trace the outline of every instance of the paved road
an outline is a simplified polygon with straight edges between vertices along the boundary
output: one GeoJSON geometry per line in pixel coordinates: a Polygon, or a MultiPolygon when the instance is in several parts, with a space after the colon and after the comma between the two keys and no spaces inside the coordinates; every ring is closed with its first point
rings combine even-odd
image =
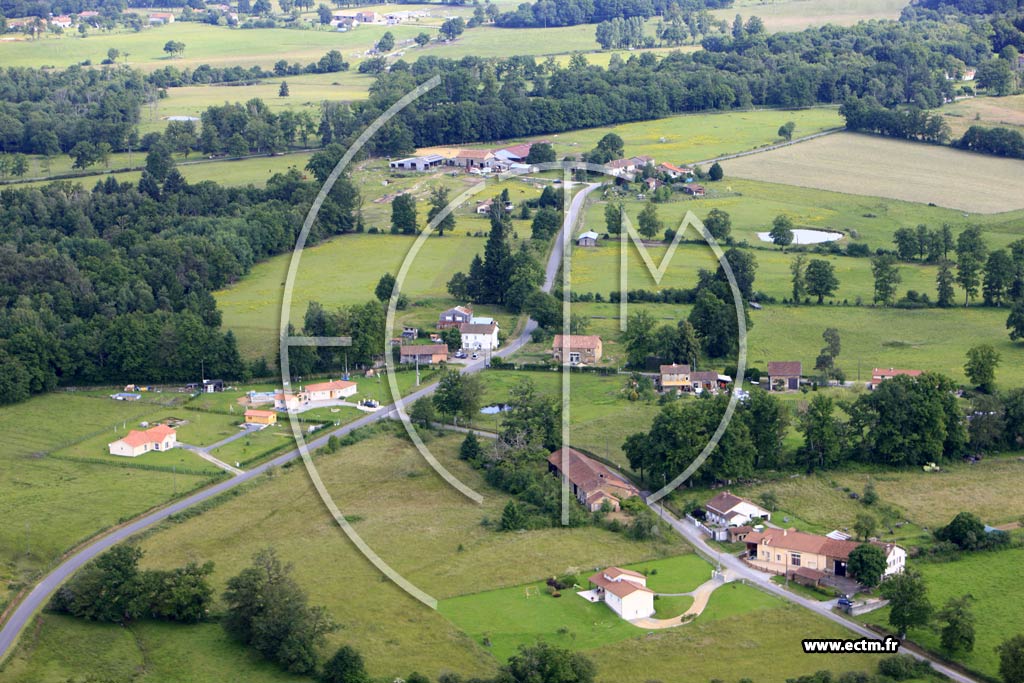
{"type": "MultiPolygon", "coordinates": [[[[124,525],[74,551],[59,565],[42,579],[14,609],[0,631],[0,662],[7,655],[21,631],[54,591],[85,564],[113,546],[175,514],[183,511],[260,476],[269,469],[280,466],[299,457],[301,453],[296,449],[225,481],[218,483],[124,525]]],[[[330,435],[343,436],[354,430],[397,415],[396,407],[390,405],[306,443],[310,451],[325,445],[330,435]]],[[[563,255],[563,239],[560,231],[547,265],[544,291],[551,291],[563,255]]],[[[572,202],[569,214],[563,224],[562,231],[568,229],[570,235],[579,218],[586,196],[601,184],[590,184],[579,192],[572,202]]],[[[521,334],[510,344],[495,354],[500,357],[513,353],[528,342],[536,323],[530,319],[521,334]]],[[[430,395],[437,388],[435,384],[420,389],[402,398],[403,405],[407,405],[424,396],[430,395]]],[[[482,359],[465,367],[462,373],[475,373],[485,368],[486,360],[482,359]]]]}
{"type": "MultiPolygon", "coordinates": [[[[865,638],[878,639],[878,634],[834,611],[835,601],[818,601],[809,599],[788,591],[782,586],[771,581],[771,575],[755,570],[741,561],[738,557],[717,550],[708,545],[706,536],[695,526],[678,519],[657,502],[648,505],[681,535],[694,546],[696,551],[714,564],[719,564],[734,577],[741,578],[746,582],[824,617],[865,638]]],[[[958,683],[980,683],[980,681],[951,668],[931,656],[903,649],[903,654],[909,654],[916,659],[927,661],[938,671],[958,683]]],[[[806,636],[813,637],[813,633],[806,636]]]]}

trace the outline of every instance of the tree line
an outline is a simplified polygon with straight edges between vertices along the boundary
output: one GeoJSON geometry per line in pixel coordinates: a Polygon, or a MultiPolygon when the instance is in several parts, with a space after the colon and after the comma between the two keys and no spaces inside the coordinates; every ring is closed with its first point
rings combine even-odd
{"type": "MultiPolygon", "coordinates": [[[[148,156],[146,168],[137,184],[119,182],[111,177],[97,183],[92,192],[63,181],[38,188],[1,190],[0,201],[0,398],[9,403],[63,384],[133,381],[158,382],[194,381],[205,368],[206,376],[242,377],[249,371],[240,361],[233,333],[220,331],[221,317],[211,293],[247,273],[255,262],[291,248],[318,188],[295,170],[273,176],[264,189],[223,187],[211,182],[188,184],[174,167],[163,141],[158,139],[148,156]]],[[[346,178],[340,178],[310,234],[311,242],[356,228],[360,195],[346,178]]]]}

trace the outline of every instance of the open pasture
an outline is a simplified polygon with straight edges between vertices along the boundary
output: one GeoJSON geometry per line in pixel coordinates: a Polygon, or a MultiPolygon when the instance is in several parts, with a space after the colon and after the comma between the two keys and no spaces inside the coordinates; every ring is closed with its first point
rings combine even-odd
{"type": "Polygon", "coordinates": [[[354,31],[342,33],[331,30],[269,29],[241,29],[209,25],[204,23],[176,21],[172,24],[146,28],[137,33],[121,30],[108,33],[95,32],[83,38],[71,33],[60,35],[47,34],[39,40],[0,41],[0,62],[7,66],[40,66],[65,67],[91,60],[93,64],[99,64],[110,48],[118,49],[123,56],[126,52],[128,65],[147,71],[152,71],[166,66],[194,68],[202,64],[214,66],[259,66],[268,70],[281,58],[304,65],[318,60],[329,50],[339,50],[345,59],[353,64],[387,31],[391,31],[397,41],[414,37],[423,29],[412,25],[387,26],[383,25],[365,25],[354,31]],[[182,56],[171,58],[162,49],[169,40],[182,42],[187,46],[182,56]]]}
{"type": "Polygon", "coordinates": [[[886,197],[949,207],[972,213],[992,214],[1024,208],[1024,160],[998,158],[953,149],[948,147],[896,140],[879,136],[850,133],[839,133],[799,144],[724,162],[725,175],[768,181],[784,180],[789,184],[855,194],[886,197]]]}
{"type": "Polygon", "coordinates": [[[731,22],[738,12],[745,18],[757,16],[763,19],[767,32],[793,31],[829,24],[841,26],[853,25],[862,21],[885,19],[893,20],[898,19],[901,11],[907,4],[906,0],[739,0],[727,9],[713,10],[712,14],[716,19],[731,22]]]}
{"type": "MultiPolygon", "coordinates": [[[[959,382],[967,382],[963,369],[968,348],[986,342],[995,347],[1002,359],[996,371],[996,382],[1002,388],[1024,386],[1024,345],[1010,341],[1004,328],[1008,310],[995,308],[970,308],[902,310],[860,306],[792,306],[773,305],[750,313],[753,324],[748,337],[748,366],[765,369],[767,362],[775,360],[801,360],[806,373],[810,372],[823,344],[821,334],[828,327],[838,328],[842,341],[842,351],[836,362],[850,381],[868,381],[874,367],[905,367],[940,372],[959,382]],[[970,329],[971,335],[949,332],[970,329]]],[[[609,340],[619,336],[618,304],[573,303],[574,312],[591,317],[589,334],[598,334],[609,340]]],[[[631,304],[630,310],[645,308],[660,322],[672,324],[689,316],[690,307],[685,305],[631,304]]],[[[724,364],[734,362],[730,359],[717,362],[724,364]]]]}
{"type": "Polygon", "coordinates": [[[975,125],[986,127],[1006,127],[1015,128],[1024,132],[1024,95],[1002,97],[973,97],[945,105],[937,111],[943,114],[952,131],[953,137],[961,137],[968,128],[975,125]]]}

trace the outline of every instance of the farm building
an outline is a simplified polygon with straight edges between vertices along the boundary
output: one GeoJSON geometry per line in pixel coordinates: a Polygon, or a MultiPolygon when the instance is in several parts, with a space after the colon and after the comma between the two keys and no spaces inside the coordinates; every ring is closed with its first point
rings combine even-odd
{"type": "Polygon", "coordinates": [[[463,349],[472,350],[492,350],[497,348],[499,344],[498,334],[499,330],[497,323],[493,321],[489,323],[464,323],[460,325],[461,341],[463,349]]]}
{"type": "Polygon", "coordinates": [[[445,310],[440,314],[437,326],[438,329],[444,329],[452,327],[457,327],[464,323],[471,322],[472,314],[472,310],[467,306],[458,306],[445,310]]]}
{"type": "Polygon", "coordinates": [[[654,158],[649,156],[636,156],[626,159],[618,159],[609,162],[605,165],[609,174],[618,177],[623,177],[632,176],[636,171],[640,170],[649,163],[654,163],[654,158]]]}
{"type": "Polygon", "coordinates": [[[407,363],[432,364],[446,362],[448,358],[448,349],[447,344],[432,344],[428,345],[404,345],[400,347],[400,363],[407,363]]]}
{"type": "Polygon", "coordinates": [[[711,522],[725,526],[742,526],[747,525],[756,518],[760,518],[770,521],[771,515],[769,511],[746,499],[734,495],[726,491],[718,494],[705,504],[706,518],[711,522]]]}
{"type": "Polygon", "coordinates": [[[174,23],[175,19],[174,14],[167,12],[157,12],[148,14],[148,23],[152,25],[169,24],[174,23]]]}
{"type": "Polygon", "coordinates": [[[592,512],[600,509],[606,501],[613,510],[620,510],[620,500],[639,495],[639,490],[622,475],[601,463],[572,448],[563,448],[555,451],[548,458],[550,472],[564,475],[570,486],[572,493],[587,510],[592,512]],[[563,473],[563,453],[567,453],[568,457],[567,467],[563,473]]]}
{"type": "Polygon", "coordinates": [[[689,183],[683,186],[683,192],[697,198],[701,198],[706,196],[706,191],[703,185],[693,183],[689,183]]]}
{"type": "Polygon", "coordinates": [[[685,364],[673,364],[669,365],[661,365],[659,369],[659,384],[662,391],[676,390],[677,392],[690,390],[690,366],[685,364]]]}
{"type": "Polygon", "coordinates": [[[782,362],[774,361],[768,363],[768,391],[794,391],[799,389],[802,372],[802,363],[798,361],[788,361],[782,362]]]}
{"type": "Polygon", "coordinates": [[[460,150],[450,162],[454,165],[468,169],[477,168],[488,168],[494,158],[494,154],[488,150],[460,150]]]}
{"type": "Polygon", "coordinates": [[[389,168],[396,170],[426,171],[444,164],[445,158],[437,154],[432,154],[424,156],[410,157],[389,162],[389,168]]]}
{"type": "Polygon", "coordinates": [[[591,231],[586,231],[577,238],[577,245],[581,247],[592,247],[596,246],[599,237],[598,233],[591,231]]]}
{"type": "Polygon", "coordinates": [[[50,20],[50,24],[64,29],[68,28],[73,25],[73,21],[71,17],[67,15],[59,15],[54,17],[50,20]]]}
{"type": "MultiPolygon", "coordinates": [[[[862,543],[848,540],[839,540],[789,529],[768,528],[761,531],[754,531],[746,536],[747,555],[746,559],[749,564],[763,571],[784,575],[803,568],[804,579],[812,578],[811,571],[821,574],[818,580],[830,576],[847,577],[847,565],[850,553],[862,543]]],[[[888,565],[882,576],[886,577],[903,572],[905,567],[906,551],[898,545],[890,543],[874,543],[884,550],[888,565]]]]}
{"type": "Polygon", "coordinates": [[[494,152],[494,157],[499,160],[506,162],[524,162],[528,155],[532,147],[532,143],[522,143],[501,149],[494,152]]]}
{"type": "Polygon", "coordinates": [[[871,390],[875,389],[880,383],[894,377],[904,375],[914,377],[920,376],[923,372],[919,370],[887,368],[874,368],[872,372],[872,380],[866,387],[871,390]]]}
{"type": "Polygon", "coordinates": [[[343,380],[336,380],[327,382],[310,384],[306,386],[300,393],[300,399],[307,401],[314,401],[337,400],[355,395],[357,391],[357,385],[355,382],[343,380]]]}
{"type": "Polygon", "coordinates": [[[245,424],[268,425],[274,425],[277,421],[277,414],[275,411],[265,410],[250,409],[245,411],[244,416],[245,424]]]}
{"type": "Polygon", "coordinates": [[[552,346],[553,360],[570,364],[595,363],[601,359],[603,348],[601,337],[595,335],[555,335],[552,346]]]}
{"type": "Polygon", "coordinates": [[[122,438],[108,444],[109,454],[128,457],[136,457],[150,451],[164,451],[172,449],[176,446],[176,431],[171,427],[164,425],[158,425],[145,430],[132,430],[122,438]]]}
{"type": "Polygon", "coordinates": [[[654,592],[646,586],[646,577],[640,573],[615,567],[610,567],[592,575],[589,580],[594,589],[580,593],[583,598],[596,602],[601,600],[623,619],[628,620],[640,619],[652,616],[655,612],[654,607],[654,592]]]}
{"type": "Polygon", "coordinates": [[[713,371],[691,371],[689,379],[690,389],[697,394],[706,391],[714,392],[722,388],[731,381],[731,378],[717,373],[713,371]]]}

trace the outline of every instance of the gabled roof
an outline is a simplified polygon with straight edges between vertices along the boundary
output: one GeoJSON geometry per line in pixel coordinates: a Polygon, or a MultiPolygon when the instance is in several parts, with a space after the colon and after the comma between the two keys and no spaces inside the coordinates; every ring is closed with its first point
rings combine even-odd
{"type": "Polygon", "coordinates": [[[622,168],[635,167],[636,163],[635,159],[618,159],[607,162],[606,166],[613,169],[622,168]]]}
{"type": "Polygon", "coordinates": [[[677,374],[681,373],[686,374],[690,374],[690,366],[687,364],[673,364],[669,365],[660,365],[660,374],[677,374]]]}
{"type": "Polygon", "coordinates": [[[399,353],[403,356],[408,356],[413,355],[418,356],[429,355],[431,356],[441,354],[447,355],[448,351],[447,344],[431,344],[427,345],[402,345],[399,353]]]}
{"type": "Polygon", "coordinates": [[[802,376],[802,363],[799,361],[773,361],[768,363],[768,376],[802,376]]]}
{"type": "Polygon", "coordinates": [[[495,154],[505,153],[509,156],[521,158],[526,157],[529,153],[533,143],[519,143],[521,144],[512,145],[499,150],[495,154]]]}
{"type": "Polygon", "coordinates": [[[336,380],[334,381],[306,385],[305,392],[331,391],[341,390],[356,386],[356,383],[352,381],[340,380],[336,380]]]}
{"type": "Polygon", "coordinates": [[[150,443],[161,443],[168,437],[176,434],[174,429],[166,425],[161,424],[145,430],[131,430],[120,440],[134,448],[150,443]]]}
{"type": "Polygon", "coordinates": [[[622,598],[637,592],[653,593],[652,590],[626,579],[618,580],[611,580],[605,576],[609,573],[608,569],[594,574],[588,579],[591,583],[600,587],[606,591],[622,598]]]}
{"type": "Polygon", "coordinates": [[[850,553],[862,544],[852,541],[837,540],[822,536],[801,532],[791,528],[786,530],[773,528],[768,528],[760,532],[756,531],[747,536],[745,542],[749,544],[765,545],[782,550],[818,554],[842,560],[848,559],[850,553]]]}
{"type": "Polygon", "coordinates": [[[581,240],[585,238],[589,238],[595,240],[597,240],[599,237],[598,233],[591,231],[586,231],[578,236],[577,240],[581,240]]]}
{"type": "Polygon", "coordinates": [[[498,327],[496,323],[493,322],[488,324],[462,323],[459,328],[461,334],[472,334],[491,335],[496,331],[498,327]]]}
{"type": "Polygon", "coordinates": [[[592,492],[605,485],[626,490],[632,495],[639,495],[639,490],[621,475],[605,465],[572,448],[563,448],[555,451],[548,457],[548,462],[561,472],[563,464],[563,451],[568,451],[568,468],[563,472],[569,481],[588,493],[592,492]]]}
{"type": "Polygon", "coordinates": [[[565,339],[565,345],[569,348],[579,348],[596,349],[601,343],[601,338],[596,335],[556,335],[553,341],[552,349],[561,349],[563,345],[563,339],[565,339]]]}
{"type": "Polygon", "coordinates": [[[457,156],[462,158],[486,160],[487,159],[493,157],[493,153],[488,150],[463,149],[458,152],[457,156]]]}
{"type": "Polygon", "coordinates": [[[673,173],[685,174],[690,172],[692,169],[680,167],[670,163],[661,163],[659,167],[673,173]]]}
{"type": "Polygon", "coordinates": [[[713,371],[692,371],[690,374],[691,381],[708,382],[718,382],[718,373],[713,371]]]}
{"type": "Polygon", "coordinates": [[[472,310],[465,306],[456,306],[442,312],[442,315],[453,312],[457,312],[462,314],[472,316],[472,310]]]}
{"type": "Polygon", "coordinates": [[[726,514],[742,503],[746,503],[754,506],[760,509],[764,509],[752,502],[744,498],[735,495],[730,492],[726,491],[716,495],[706,503],[705,508],[717,513],[724,515],[726,514]]]}

